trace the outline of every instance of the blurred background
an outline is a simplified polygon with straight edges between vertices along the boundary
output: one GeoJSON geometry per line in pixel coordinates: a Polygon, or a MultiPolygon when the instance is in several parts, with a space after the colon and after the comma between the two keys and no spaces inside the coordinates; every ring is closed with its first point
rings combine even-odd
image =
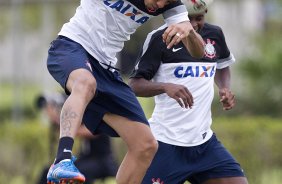
{"type": "MultiPolygon", "coordinates": [[[[223,111],[216,95],[213,105],[213,129],[217,134],[219,138],[241,164],[251,184],[282,184],[282,178],[282,77],[282,0],[214,0],[207,15],[207,22],[219,25],[224,31],[227,43],[237,62],[232,67],[232,88],[237,98],[237,106],[231,111],[225,112],[223,111]]],[[[0,0],[0,183],[11,184],[35,184],[43,166],[55,157],[48,152],[50,126],[46,117],[34,106],[37,95],[59,91],[60,87],[49,74],[46,67],[46,60],[49,43],[55,38],[61,27],[73,15],[80,0],[0,0]]],[[[153,29],[163,24],[162,18],[158,17],[148,22],[136,32],[126,44],[124,49],[119,55],[119,59],[124,63],[117,63],[126,82],[135,62],[135,60],[147,33],[153,29]]],[[[120,138],[113,138],[112,144],[116,158],[120,162],[126,150],[120,138]]],[[[148,118],[149,118],[153,108],[153,99],[139,98],[148,118]]],[[[112,178],[104,184],[114,183],[112,178]]],[[[80,144],[78,140],[75,144],[80,144]]]]}

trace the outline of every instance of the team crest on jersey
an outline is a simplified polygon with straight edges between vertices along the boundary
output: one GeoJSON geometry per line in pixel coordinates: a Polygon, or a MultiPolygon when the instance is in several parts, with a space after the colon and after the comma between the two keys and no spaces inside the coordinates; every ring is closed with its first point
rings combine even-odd
{"type": "Polygon", "coordinates": [[[155,179],[154,177],[152,180],[152,184],[164,184],[163,180],[162,182],[160,178],[155,179]]]}
{"type": "Polygon", "coordinates": [[[121,0],[105,0],[103,1],[105,5],[115,10],[124,15],[129,17],[134,21],[137,23],[143,24],[150,19],[149,18],[149,17],[145,15],[140,11],[137,9],[131,4],[127,1],[121,0]]]}
{"type": "Polygon", "coordinates": [[[216,51],[214,45],[215,45],[215,41],[208,39],[207,40],[205,44],[205,57],[207,57],[211,59],[215,58],[216,54],[216,51]]]}

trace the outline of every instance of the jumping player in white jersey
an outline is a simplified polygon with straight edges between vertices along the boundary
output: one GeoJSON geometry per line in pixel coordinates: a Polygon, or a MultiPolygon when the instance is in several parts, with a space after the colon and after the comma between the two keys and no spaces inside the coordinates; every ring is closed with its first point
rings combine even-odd
{"type": "Polygon", "coordinates": [[[142,184],[182,184],[186,181],[196,184],[247,184],[247,180],[240,166],[217,139],[211,128],[212,121],[211,114],[211,105],[214,95],[214,80],[218,87],[220,99],[224,110],[232,109],[235,104],[235,100],[234,96],[230,90],[230,72],[229,67],[235,60],[232,54],[227,47],[223,33],[220,27],[205,23],[205,15],[207,11],[207,7],[211,0],[183,0],[183,3],[188,7],[189,18],[194,29],[201,35],[205,42],[205,56],[201,59],[192,58],[189,52],[185,49],[183,43],[179,43],[170,49],[161,41],[162,35],[166,28],[166,25],[148,34],[147,38],[135,69],[129,82],[129,86],[133,89],[137,96],[150,97],[155,96],[155,107],[152,116],[149,121],[153,134],[159,143],[159,148],[143,180],[142,184]]]}
{"type": "Polygon", "coordinates": [[[122,80],[118,71],[115,67],[117,60],[116,55],[123,48],[124,42],[130,39],[130,35],[134,33],[136,29],[152,17],[162,14],[168,26],[162,37],[163,42],[170,48],[181,41],[194,57],[202,57],[204,53],[204,44],[202,39],[195,31],[189,21],[187,10],[180,0],[81,0],[80,5],[77,9],[75,15],[62,28],[57,39],[51,43],[47,63],[49,72],[70,96],[65,102],[61,113],[60,126],[60,137],[57,154],[54,164],[50,167],[47,177],[48,183],[83,183],[86,179],[73,164],[72,149],[76,132],[82,121],[93,134],[104,133],[114,136],[120,136],[128,146],[128,151],[118,171],[116,178],[118,184],[140,184],[157,150],[158,145],[149,127],[143,111],[133,92],[122,80]]]}

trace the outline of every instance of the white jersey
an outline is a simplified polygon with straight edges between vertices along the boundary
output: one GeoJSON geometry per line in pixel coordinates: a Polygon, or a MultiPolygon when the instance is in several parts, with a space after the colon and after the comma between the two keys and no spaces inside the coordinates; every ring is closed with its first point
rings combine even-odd
{"type": "Polygon", "coordinates": [[[182,22],[188,20],[187,11],[184,5],[179,1],[172,3],[166,7],[155,12],[151,13],[146,9],[143,1],[141,0],[81,0],[80,6],[77,9],[75,15],[71,18],[69,22],[64,25],[59,33],[59,35],[65,36],[75,41],[83,46],[85,50],[100,62],[114,67],[117,62],[116,54],[121,51],[124,45],[124,42],[130,39],[130,35],[134,33],[136,29],[147,21],[153,16],[160,14],[163,14],[165,21],[169,24],[182,22]]]}
{"type": "Polygon", "coordinates": [[[235,60],[233,56],[230,52],[226,44],[224,36],[220,28],[206,23],[200,33],[205,43],[205,57],[201,59],[193,58],[188,52],[182,42],[170,49],[167,49],[165,44],[161,41],[161,37],[166,27],[163,27],[150,33],[147,38],[144,45],[142,54],[132,76],[134,78],[143,78],[157,82],[180,84],[186,86],[193,96],[194,104],[191,109],[184,109],[173,99],[165,93],[155,96],[155,107],[152,116],[149,120],[150,126],[153,133],[157,140],[169,144],[181,146],[195,146],[203,143],[210,139],[213,133],[211,129],[212,120],[211,107],[214,95],[214,77],[217,69],[222,69],[232,64],[235,60]]]}
{"type": "Polygon", "coordinates": [[[149,120],[151,128],[155,136],[160,141],[170,144],[182,146],[192,146],[201,144],[207,140],[212,136],[212,132],[210,128],[212,121],[210,108],[214,94],[213,86],[214,82],[213,81],[216,69],[216,63],[191,63],[183,62],[181,63],[162,64],[153,79],[153,81],[159,82],[180,84],[186,86],[192,94],[194,100],[194,104],[191,109],[182,108],[177,102],[166,94],[158,95],[155,98],[155,107],[152,116],[149,120]],[[193,80],[190,79],[193,75],[193,80]]]}

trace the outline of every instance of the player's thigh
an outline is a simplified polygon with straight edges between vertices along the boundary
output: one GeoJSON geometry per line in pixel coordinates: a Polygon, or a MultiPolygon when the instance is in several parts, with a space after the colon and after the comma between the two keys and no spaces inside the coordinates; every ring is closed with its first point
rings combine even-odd
{"type": "MultiPolygon", "coordinates": [[[[73,84],[77,79],[86,78],[94,79],[94,77],[90,75],[92,71],[89,55],[83,47],[79,44],[68,38],[60,36],[55,40],[53,41],[50,48],[48,52],[47,67],[49,72],[58,83],[65,89],[68,94],[70,92],[65,88],[68,82],[68,89],[72,89],[73,84]],[[82,73],[82,75],[78,74],[82,73]]],[[[93,81],[92,79],[87,81],[93,81]]]]}
{"type": "Polygon", "coordinates": [[[220,178],[210,179],[202,183],[203,184],[248,184],[247,179],[244,177],[228,177],[224,178],[220,178]]]}
{"type": "Polygon", "coordinates": [[[140,122],[130,120],[127,118],[114,114],[110,113],[106,113],[103,118],[104,121],[116,131],[125,142],[129,148],[137,149],[138,147],[147,146],[143,144],[156,144],[156,141],[148,125],[140,122]]]}

